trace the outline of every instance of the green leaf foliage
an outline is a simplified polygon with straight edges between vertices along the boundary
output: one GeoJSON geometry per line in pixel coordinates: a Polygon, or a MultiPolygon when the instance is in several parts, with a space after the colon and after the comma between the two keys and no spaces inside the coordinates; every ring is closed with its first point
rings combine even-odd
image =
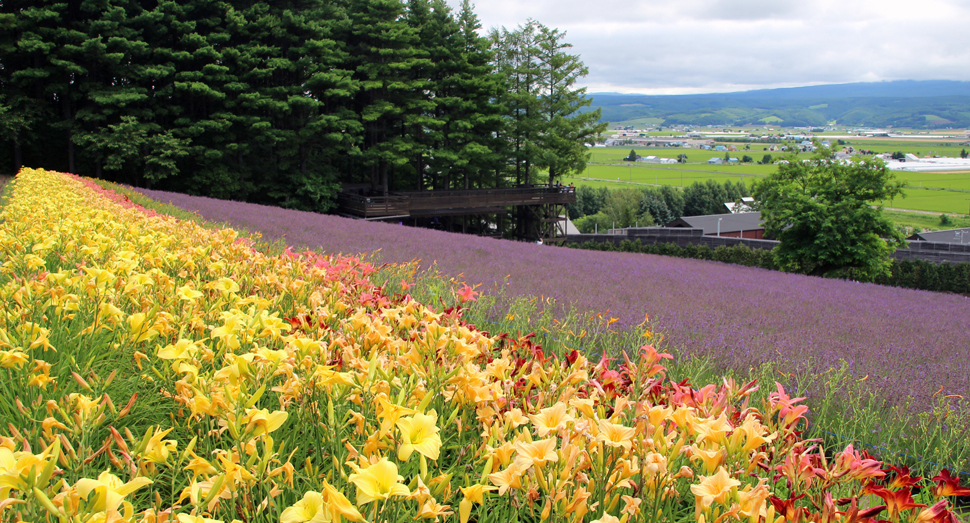
{"type": "Polygon", "coordinates": [[[874,204],[901,194],[901,184],[879,159],[855,159],[850,162],[837,162],[828,150],[821,148],[813,158],[804,161],[791,154],[776,172],[755,185],[754,196],[762,216],[766,235],[782,241],[775,251],[778,265],[786,270],[824,276],[845,277],[862,281],[872,281],[887,274],[890,266],[889,255],[904,242],[903,236],[874,204]]]}
{"type": "Polygon", "coordinates": [[[0,172],[14,172],[22,165],[62,170],[140,186],[318,211],[331,209],[341,184],[366,184],[374,194],[400,190],[485,188],[556,179],[586,162],[585,141],[600,128],[595,113],[579,113],[589,102],[575,83],[587,70],[575,55],[568,55],[563,33],[530,21],[524,29],[494,38],[485,37],[469,0],[453,11],[444,0],[301,0],[282,2],[252,2],[203,0],[143,2],[108,0],[48,3],[13,0],[0,3],[0,172]],[[512,78],[507,62],[527,78],[512,78]]]}

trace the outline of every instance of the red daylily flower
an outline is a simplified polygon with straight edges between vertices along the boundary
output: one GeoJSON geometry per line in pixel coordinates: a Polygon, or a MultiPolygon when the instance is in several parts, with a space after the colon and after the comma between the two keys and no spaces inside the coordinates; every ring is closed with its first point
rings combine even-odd
{"type": "Polygon", "coordinates": [[[915,503],[913,499],[909,488],[905,488],[894,492],[882,487],[870,485],[865,488],[865,493],[876,495],[880,497],[884,500],[889,511],[891,520],[898,520],[900,513],[904,511],[919,508],[927,508],[926,504],[915,503]]]}
{"type": "Polygon", "coordinates": [[[955,477],[951,475],[948,469],[944,469],[937,475],[931,479],[937,484],[933,489],[934,495],[943,497],[956,496],[966,496],[970,495],[970,488],[960,486],[959,477],[955,477]]]}

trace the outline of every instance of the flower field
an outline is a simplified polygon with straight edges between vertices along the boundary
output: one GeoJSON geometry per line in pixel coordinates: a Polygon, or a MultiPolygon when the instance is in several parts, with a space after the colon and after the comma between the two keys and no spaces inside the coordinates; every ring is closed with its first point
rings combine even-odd
{"type": "MultiPolygon", "coordinates": [[[[443,273],[517,296],[543,296],[618,319],[614,328],[628,329],[640,324],[648,313],[654,330],[663,333],[668,344],[679,353],[713,357],[722,367],[746,370],[755,362],[773,361],[788,374],[820,375],[846,361],[849,377],[861,381],[891,407],[923,413],[932,409],[939,396],[954,395],[970,398],[970,339],[970,301],[964,296],[825,279],[703,261],[630,253],[582,251],[498,240],[177,194],[140,190],[149,196],[198,213],[207,220],[231,223],[289,243],[330,252],[369,252],[378,250],[382,261],[401,263],[420,258],[426,266],[434,262],[443,273]]],[[[803,388],[800,393],[819,393],[803,388]]]]}
{"type": "Polygon", "coordinates": [[[0,519],[6,521],[191,523],[228,522],[433,521],[708,522],[954,522],[950,498],[970,493],[946,471],[927,479],[877,461],[850,446],[833,453],[800,436],[808,409],[778,385],[754,401],[755,384],[729,381],[704,386],[667,380],[663,363],[670,357],[650,345],[631,347],[618,359],[545,351],[532,337],[480,331],[463,319],[464,307],[477,298],[469,286],[454,289],[455,306],[437,310],[374,283],[380,269],[355,256],[326,256],[311,252],[267,255],[229,229],[213,230],[148,211],[88,181],[68,175],[25,169],[17,177],[12,198],[0,213],[0,287],[6,307],[0,333],[0,519]]]}

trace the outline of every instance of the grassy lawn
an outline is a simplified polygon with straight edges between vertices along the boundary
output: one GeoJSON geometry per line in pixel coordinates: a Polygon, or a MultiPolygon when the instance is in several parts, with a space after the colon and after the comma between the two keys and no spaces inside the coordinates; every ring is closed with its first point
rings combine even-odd
{"type": "Polygon", "coordinates": [[[944,225],[941,222],[940,215],[936,214],[917,213],[898,211],[884,210],[884,214],[898,227],[905,227],[909,230],[915,229],[926,230],[941,230],[970,227],[970,217],[966,216],[948,216],[950,224],[944,225]]]}

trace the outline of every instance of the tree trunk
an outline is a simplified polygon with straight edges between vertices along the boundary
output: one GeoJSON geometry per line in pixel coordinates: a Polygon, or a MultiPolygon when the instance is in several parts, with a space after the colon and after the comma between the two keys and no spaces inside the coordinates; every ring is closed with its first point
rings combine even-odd
{"type": "Polygon", "coordinates": [[[74,174],[75,174],[74,144],[73,141],[73,120],[70,103],[70,98],[68,93],[63,93],[62,104],[63,117],[68,124],[65,129],[66,129],[68,164],[68,172],[74,174]]]}
{"type": "Polygon", "coordinates": [[[22,158],[22,148],[20,142],[17,140],[15,140],[13,146],[13,152],[14,172],[15,174],[19,172],[22,166],[23,161],[22,158]]]}

